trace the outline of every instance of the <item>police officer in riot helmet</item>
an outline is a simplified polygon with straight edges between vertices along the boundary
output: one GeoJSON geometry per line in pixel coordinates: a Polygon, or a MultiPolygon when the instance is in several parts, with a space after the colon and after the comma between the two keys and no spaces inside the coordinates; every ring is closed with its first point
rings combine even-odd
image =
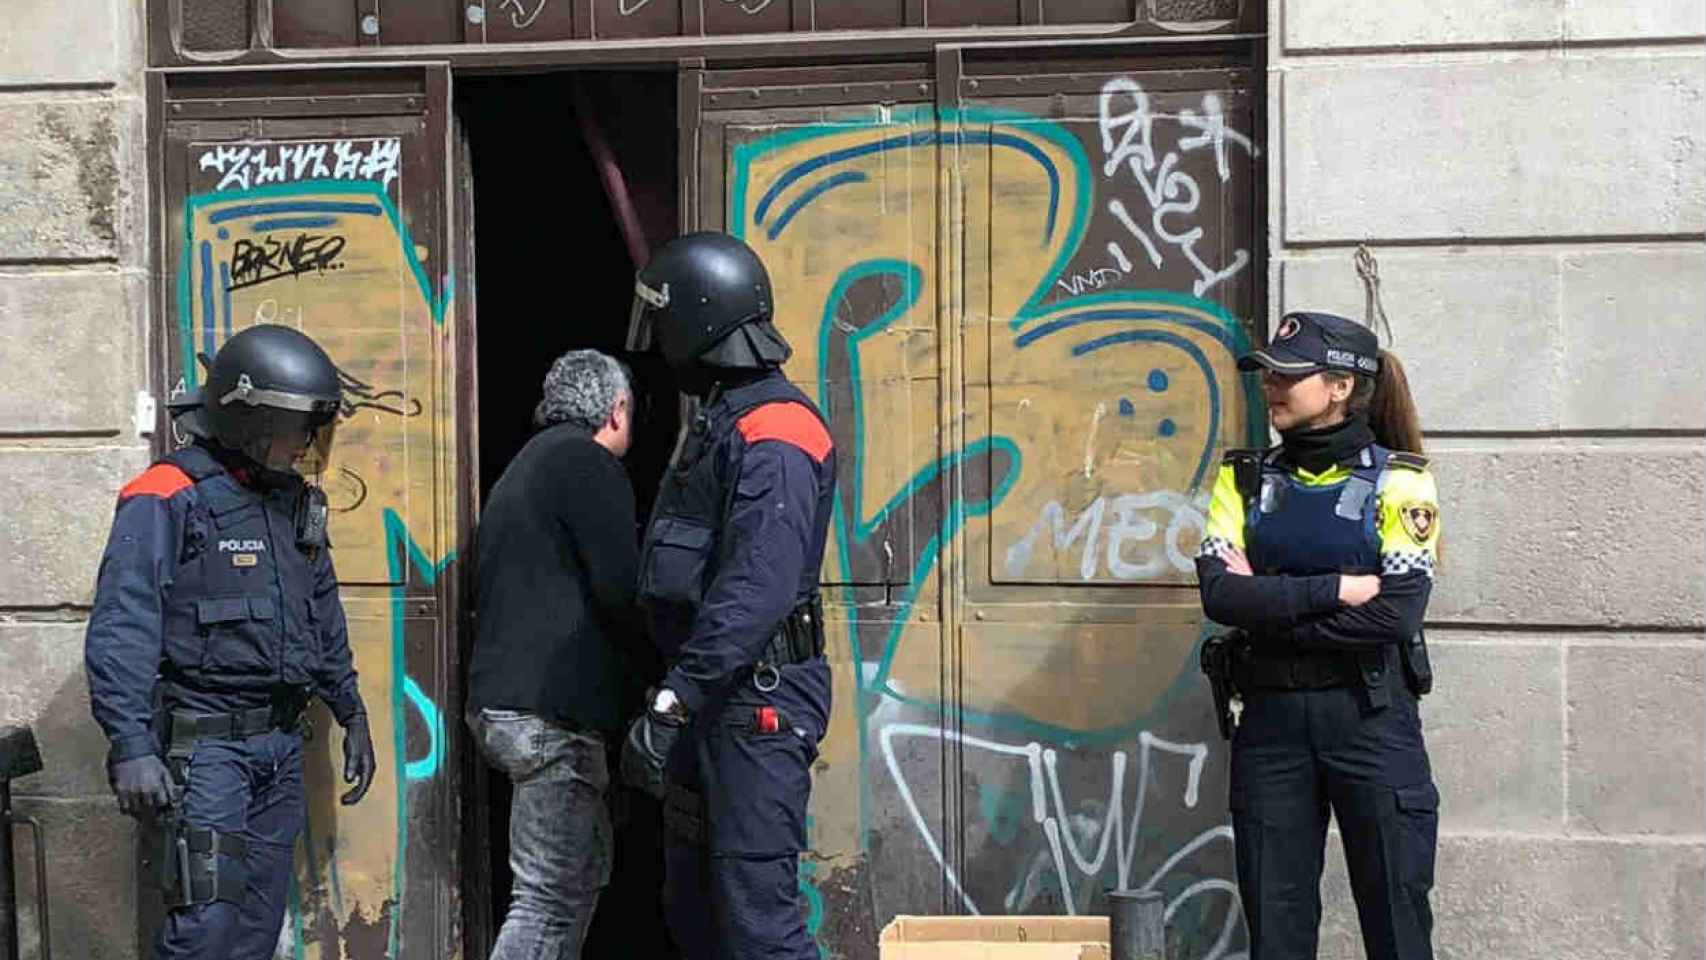
{"type": "Polygon", "coordinates": [[[647,350],[654,343],[684,392],[703,397],[714,385],[738,382],[779,368],[791,356],[791,347],[773,324],[772,291],[767,271],[754,252],[739,240],[725,234],[706,232],[680,237],[659,249],[638,276],[630,325],[629,350],[647,350]]]}
{"type": "Polygon", "coordinates": [[[161,845],[155,864],[169,912],[155,942],[154,957],[271,957],[282,921],[295,841],[305,816],[302,752],[305,707],[317,695],[344,729],[345,805],[359,801],[372,783],[376,762],[326,538],[326,497],[302,477],[325,469],[343,395],[336,366],[314,340],[291,328],[261,324],[234,335],[213,359],[205,388],[171,401],[174,420],[193,441],[160,459],[122,489],[101,563],[85,646],[92,712],[110,741],[109,778],[122,811],[154,822],[161,845]]]}
{"type": "Polygon", "coordinates": [[[831,695],[818,586],[836,479],[835,451],[821,413],[780,371],[792,350],[774,324],[771,284],[762,262],[744,243],[725,234],[695,233],[665,243],[638,274],[629,349],[657,348],[682,387],[700,402],[662,484],[645,537],[638,594],[668,669],[628,734],[621,764],[625,780],[662,800],[666,826],[665,909],[672,937],[690,958],[753,957],[805,960],[818,956],[806,930],[797,888],[797,858],[803,849],[811,767],[828,722],[831,695]]]}
{"type": "Polygon", "coordinates": [[[218,353],[208,380],[203,407],[215,441],[264,469],[277,472],[319,473],[328,457],[336,427],[336,414],[342,402],[341,382],[336,367],[322,349],[307,336],[287,326],[263,325],[241,332],[218,353]]]}

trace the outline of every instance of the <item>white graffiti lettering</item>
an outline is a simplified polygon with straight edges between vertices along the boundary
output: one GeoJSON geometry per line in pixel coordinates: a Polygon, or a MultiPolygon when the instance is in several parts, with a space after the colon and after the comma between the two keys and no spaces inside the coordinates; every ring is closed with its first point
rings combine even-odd
{"type": "Polygon", "coordinates": [[[342,140],[326,142],[276,144],[222,144],[205,149],[198,158],[198,170],[217,172],[221,177],[214,189],[219,191],[314,179],[379,181],[387,189],[399,175],[401,162],[401,140],[393,137],[361,141],[342,140]]]}
{"type": "MultiPolygon", "coordinates": [[[[1202,113],[1184,109],[1177,118],[1179,125],[1197,133],[1177,140],[1177,150],[1168,150],[1158,161],[1153,141],[1157,116],[1151,112],[1149,96],[1135,81],[1120,76],[1104,84],[1099,101],[1099,122],[1105,159],[1102,174],[1112,180],[1123,168],[1139,187],[1151,213],[1147,227],[1140,225],[1120,198],[1109,199],[1107,209],[1144,248],[1152,264],[1159,270],[1165,259],[1152,236],[1179,250],[1199,275],[1192,288],[1197,297],[1241,271],[1251,262],[1248,250],[1235,249],[1231,263],[1218,269],[1205,262],[1196,248],[1206,231],[1194,222],[1203,196],[1196,178],[1178,167],[1181,152],[1213,149],[1218,173],[1223,183],[1231,176],[1226,144],[1231,141],[1253,155],[1256,148],[1249,138],[1228,126],[1220,96],[1211,93],[1204,96],[1202,113]]],[[[1123,249],[1115,258],[1125,261],[1123,249]]]]}
{"type": "Polygon", "coordinates": [[[292,163],[291,179],[296,180],[325,177],[330,175],[325,163],[328,145],[324,143],[288,145],[280,149],[280,153],[292,163]]]}
{"type": "Polygon", "coordinates": [[[1058,285],[1070,295],[1076,296],[1087,290],[1099,290],[1120,279],[1122,271],[1111,268],[1101,267],[1092,270],[1087,274],[1078,274],[1055,281],[1058,285]]]}
{"type": "Polygon", "coordinates": [[[1132,268],[1132,264],[1126,256],[1123,250],[1117,243],[1111,241],[1105,246],[1110,255],[1114,257],[1121,271],[1127,273],[1131,272],[1132,268]]]}
{"type": "Polygon", "coordinates": [[[378,180],[387,186],[400,167],[400,139],[374,140],[372,146],[365,157],[360,161],[359,178],[365,180],[378,180]]]}
{"type": "Polygon", "coordinates": [[[1189,572],[1195,568],[1188,548],[1201,538],[1210,496],[1205,493],[1192,497],[1173,491],[1157,491],[1097,498],[1068,525],[1066,509],[1057,501],[1047,502],[1025,536],[1007,548],[1004,556],[1007,574],[1020,577],[1031,567],[1037,545],[1047,530],[1055,552],[1064,551],[1082,539],[1079,575],[1084,581],[1093,580],[1104,563],[1111,578],[1129,581],[1152,579],[1174,572],[1189,572]]]}
{"type": "Polygon", "coordinates": [[[1183,125],[1199,131],[1197,136],[1180,138],[1179,149],[1186,152],[1211,146],[1215,152],[1218,176],[1223,183],[1230,179],[1230,171],[1225,143],[1230,140],[1255,157],[1257,149],[1250,139],[1227,125],[1221,99],[1217,93],[1206,93],[1203,100],[1203,115],[1189,109],[1180,111],[1179,122],[1183,125]]]}
{"type": "MultiPolygon", "coordinates": [[[[1185,808],[1195,808],[1210,747],[1205,743],[1175,743],[1141,730],[1137,736],[1137,785],[1130,814],[1126,814],[1128,753],[1122,750],[1111,751],[1109,793],[1106,802],[1080,800],[1070,805],[1061,785],[1057,752],[1034,741],[1022,744],[1004,743],[927,725],[896,723],[883,728],[878,739],[885,763],[916,830],[956,894],[971,914],[980,914],[979,907],[946,860],[903,772],[894,746],[898,738],[929,738],[957,744],[969,758],[978,755],[1022,761],[1028,777],[1032,820],[1041,830],[1047,853],[1036,857],[1001,904],[1008,911],[1023,910],[1042,883],[1042,876],[1052,867],[1067,914],[1077,914],[1080,905],[1072,881],[1074,875],[1118,889],[1132,889],[1155,764],[1160,756],[1180,757],[1189,763],[1182,801],[1185,808]],[[1113,850],[1114,877],[1100,877],[1113,850]]],[[[1164,915],[1170,919],[1185,901],[1209,893],[1224,893],[1228,900],[1218,939],[1201,960],[1234,960],[1227,952],[1241,916],[1236,886],[1227,879],[1211,878],[1190,885],[1167,902],[1164,915]]],[[[1230,826],[1210,827],[1182,845],[1134,888],[1140,890],[1155,890],[1172,871],[1212,842],[1232,842],[1230,826]]]]}
{"type": "Polygon", "coordinates": [[[301,305],[292,305],[281,308],[279,301],[274,298],[267,298],[258,303],[252,319],[253,325],[275,323],[294,326],[299,330],[303,329],[304,309],[301,305]]]}
{"type": "MultiPolygon", "coordinates": [[[[524,0],[503,0],[499,5],[499,10],[508,10],[512,26],[518,29],[525,29],[531,26],[542,12],[547,4],[547,0],[539,0],[530,12],[524,0]]],[[[647,0],[642,0],[642,5],[647,0]]]]}

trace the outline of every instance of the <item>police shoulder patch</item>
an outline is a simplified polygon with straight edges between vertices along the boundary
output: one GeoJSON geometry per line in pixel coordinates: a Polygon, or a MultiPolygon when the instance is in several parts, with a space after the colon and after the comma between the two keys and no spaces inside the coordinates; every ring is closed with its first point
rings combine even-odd
{"type": "Polygon", "coordinates": [[[1411,501],[1401,505],[1398,510],[1400,523],[1412,541],[1421,546],[1425,546],[1436,536],[1438,525],[1439,509],[1436,504],[1424,501],[1411,501]]]}
{"type": "Polygon", "coordinates": [[[193,481],[181,468],[169,463],[157,463],[124,486],[119,493],[119,500],[127,500],[136,496],[145,495],[166,499],[193,485],[193,481]]]}
{"type": "Polygon", "coordinates": [[[1429,465],[1429,459],[1424,456],[1404,451],[1393,451],[1389,454],[1388,465],[1415,471],[1425,471],[1429,465]]]}
{"type": "Polygon", "coordinates": [[[736,425],[749,445],[768,440],[775,440],[793,445],[822,464],[834,446],[821,420],[802,404],[784,401],[765,404],[743,415],[736,425]]]}

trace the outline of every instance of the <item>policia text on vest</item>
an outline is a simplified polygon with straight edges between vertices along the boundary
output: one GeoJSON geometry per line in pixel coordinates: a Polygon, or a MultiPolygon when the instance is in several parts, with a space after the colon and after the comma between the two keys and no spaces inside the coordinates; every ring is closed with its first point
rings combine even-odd
{"type": "Polygon", "coordinates": [[[155,826],[159,885],[169,909],[151,953],[158,960],[181,957],[272,957],[288,898],[295,844],[307,813],[303,771],[304,710],[313,697],[323,700],[344,732],[345,805],[358,802],[372,784],[376,763],[326,535],[326,499],[299,471],[328,457],[342,390],[337,369],[319,346],[294,328],[260,324],[232,336],[213,359],[204,388],[173,400],[174,421],[195,440],[162,458],[121,490],[99,571],[84,651],[93,715],[110,741],[108,773],[121,810],[155,826]]]}

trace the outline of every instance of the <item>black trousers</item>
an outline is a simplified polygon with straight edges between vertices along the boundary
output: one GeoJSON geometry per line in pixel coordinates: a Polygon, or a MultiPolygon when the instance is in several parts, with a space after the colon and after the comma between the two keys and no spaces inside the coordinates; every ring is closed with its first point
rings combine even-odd
{"type": "Polygon", "coordinates": [[[243,837],[248,849],[242,860],[217,854],[217,870],[245,877],[241,901],[220,900],[169,909],[154,943],[154,960],[266,960],[273,956],[286,910],[295,846],[306,816],[301,735],[275,729],[240,740],[207,739],[198,743],[189,758],[181,810],[185,824],[243,837]]]}
{"type": "Polygon", "coordinates": [[[693,960],[816,960],[821,954],[810,933],[798,874],[799,856],[806,847],[806,819],[811,788],[811,769],[827,727],[831,706],[831,678],[825,659],[782,666],[776,689],[761,692],[746,680],[723,700],[702,710],[672,758],[668,781],[703,797],[704,838],[689,840],[666,826],[664,910],[667,924],[683,956],[693,960]],[[758,711],[766,711],[772,723],[766,724],[758,711]]]}
{"type": "Polygon", "coordinates": [[[1309,691],[1254,691],[1244,696],[1245,705],[1233,743],[1230,800],[1235,836],[1238,882],[1252,945],[1251,960],[1311,960],[1316,956],[1321,909],[1320,886],[1329,809],[1339,825],[1367,956],[1372,960],[1432,960],[1430,891],[1433,883],[1439,802],[1423,740],[1416,700],[1399,677],[1389,676],[1391,705],[1365,715],[1358,691],[1348,687],[1309,691]]]}

